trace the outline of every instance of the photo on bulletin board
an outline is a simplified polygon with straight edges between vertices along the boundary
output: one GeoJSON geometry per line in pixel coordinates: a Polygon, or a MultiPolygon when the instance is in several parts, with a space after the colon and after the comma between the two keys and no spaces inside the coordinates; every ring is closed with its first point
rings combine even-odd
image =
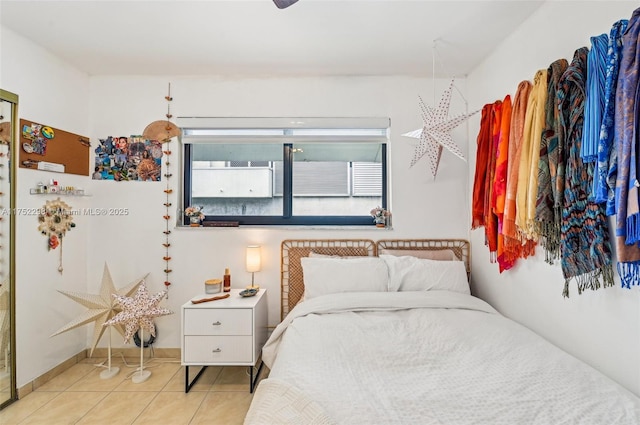
{"type": "Polygon", "coordinates": [[[104,139],[99,139],[99,143],[95,150],[95,162],[92,177],[95,180],[134,181],[161,181],[162,142],[155,140],[147,140],[141,136],[119,137],[109,136],[104,139]]]}
{"type": "Polygon", "coordinates": [[[20,123],[19,167],[24,168],[61,172],[70,174],[89,175],[89,154],[90,142],[88,137],[64,131],[51,126],[27,120],[21,118],[20,123]]]}

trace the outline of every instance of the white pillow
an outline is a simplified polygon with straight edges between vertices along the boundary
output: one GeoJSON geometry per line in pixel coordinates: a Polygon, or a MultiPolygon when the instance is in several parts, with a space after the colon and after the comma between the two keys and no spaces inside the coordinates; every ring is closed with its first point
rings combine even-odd
{"type": "Polygon", "coordinates": [[[414,291],[445,290],[467,294],[470,294],[465,265],[463,261],[441,261],[425,259],[421,259],[411,256],[379,255],[387,265],[389,273],[389,291],[414,291]]]}
{"type": "Polygon", "coordinates": [[[315,297],[332,293],[353,292],[388,292],[388,270],[384,261],[377,257],[365,257],[345,259],[341,258],[303,257],[300,260],[302,264],[305,289],[304,299],[310,299],[315,297]]]}

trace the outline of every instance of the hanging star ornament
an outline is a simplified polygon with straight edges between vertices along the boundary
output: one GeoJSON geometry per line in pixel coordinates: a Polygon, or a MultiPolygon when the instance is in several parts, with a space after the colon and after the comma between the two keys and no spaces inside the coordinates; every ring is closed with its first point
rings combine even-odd
{"type": "Polygon", "coordinates": [[[428,157],[432,175],[435,179],[437,172],[443,147],[458,157],[466,161],[463,153],[453,140],[450,131],[478,112],[467,113],[449,117],[449,111],[454,80],[452,80],[447,90],[443,93],[437,108],[426,106],[419,96],[419,105],[421,109],[421,113],[424,124],[422,128],[414,131],[403,134],[403,136],[419,139],[419,142],[415,149],[414,156],[410,164],[412,168],[426,153],[428,157]]]}
{"type": "Polygon", "coordinates": [[[155,337],[155,326],[151,318],[172,314],[173,311],[163,308],[157,306],[166,294],[166,289],[150,297],[144,279],[139,286],[134,297],[130,297],[113,294],[116,303],[122,307],[122,311],[104,324],[105,326],[119,324],[124,324],[125,328],[124,340],[127,344],[140,327],[141,327],[155,337]]]}
{"type": "MultiPolygon", "coordinates": [[[[57,291],[88,308],[89,309],[50,336],[54,336],[89,323],[95,322],[90,357],[92,356],[94,350],[105,331],[104,323],[110,320],[116,315],[122,311],[113,299],[112,294],[116,294],[120,296],[128,296],[132,294],[144,280],[148,274],[143,277],[116,291],[109,269],[105,262],[101,285],[100,294],[93,294],[77,293],[62,291],[57,291]]],[[[121,324],[113,327],[122,335],[124,335],[124,330],[121,324]]]]}

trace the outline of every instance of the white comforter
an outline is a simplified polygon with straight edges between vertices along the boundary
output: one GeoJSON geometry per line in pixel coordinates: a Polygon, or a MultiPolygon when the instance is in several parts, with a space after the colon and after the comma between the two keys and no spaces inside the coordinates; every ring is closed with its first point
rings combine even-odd
{"type": "MultiPolygon", "coordinates": [[[[547,342],[532,332],[499,314],[486,303],[471,296],[445,291],[424,292],[346,293],[318,297],[299,304],[274,331],[263,350],[264,362],[272,369],[269,378],[290,385],[297,394],[305,394],[305,404],[311,400],[318,405],[329,420],[342,424],[511,424],[640,424],[640,399],[592,368],[547,342]]],[[[268,424],[261,421],[262,398],[259,387],[248,415],[251,424],[268,424]]],[[[269,424],[298,422],[291,418],[271,419],[269,424]]]]}

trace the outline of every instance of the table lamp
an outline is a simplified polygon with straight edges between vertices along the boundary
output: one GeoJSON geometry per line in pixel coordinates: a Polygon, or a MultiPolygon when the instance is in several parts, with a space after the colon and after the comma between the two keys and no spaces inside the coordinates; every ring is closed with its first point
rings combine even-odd
{"type": "Polygon", "coordinates": [[[248,286],[247,289],[259,289],[259,286],[254,285],[254,273],[260,271],[261,267],[261,257],[260,246],[256,245],[246,247],[246,271],[252,273],[252,279],[251,286],[248,286]]]}

